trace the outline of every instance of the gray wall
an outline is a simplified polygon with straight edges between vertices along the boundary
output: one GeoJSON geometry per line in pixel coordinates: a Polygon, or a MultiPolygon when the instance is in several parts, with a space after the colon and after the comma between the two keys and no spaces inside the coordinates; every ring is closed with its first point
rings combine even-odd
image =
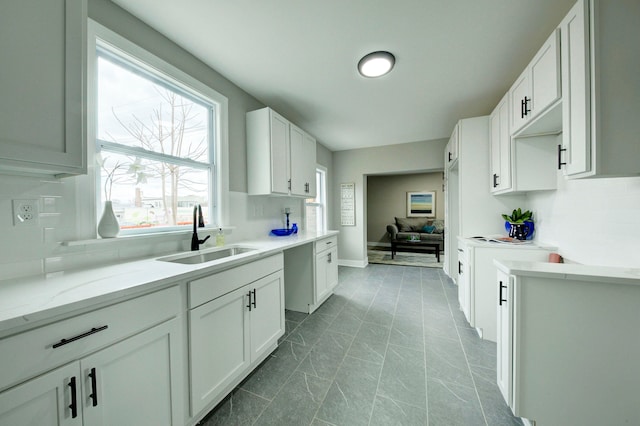
{"type": "Polygon", "coordinates": [[[386,230],[386,226],[394,222],[394,217],[406,217],[406,192],[423,191],[435,191],[436,219],[444,219],[444,209],[443,176],[442,172],[428,173],[395,175],[367,176],[367,243],[390,243],[386,230]]]}
{"type": "Polygon", "coordinates": [[[444,148],[448,139],[437,140],[425,141],[362,149],[339,151],[333,153],[334,182],[333,210],[335,229],[339,230],[339,255],[341,264],[349,266],[366,266],[366,197],[367,175],[413,173],[442,171],[444,167],[444,148]],[[355,183],[355,226],[340,226],[340,183],[355,183]]]}

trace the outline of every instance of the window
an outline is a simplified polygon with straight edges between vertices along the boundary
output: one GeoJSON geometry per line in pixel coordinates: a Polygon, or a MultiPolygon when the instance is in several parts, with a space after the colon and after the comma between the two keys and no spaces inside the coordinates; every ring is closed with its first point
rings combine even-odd
{"type": "Polygon", "coordinates": [[[201,204],[206,225],[221,227],[220,207],[219,203],[222,198],[221,149],[226,142],[222,128],[226,123],[226,98],[145,51],[93,22],[95,46],[93,67],[95,114],[96,199],[99,214],[104,201],[110,200],[121,228],[121,235],[188,228],[193,223],[193,207],[201,204]]]}
{"type": "Polygon", "coordinates": [[[326,169],[322,168],[316,168],[316,185],[317,191],[316,198],[310,198],[305,200],[305,229],[310,231],[323,232],[327,230],[326,195],[326,169]]]}

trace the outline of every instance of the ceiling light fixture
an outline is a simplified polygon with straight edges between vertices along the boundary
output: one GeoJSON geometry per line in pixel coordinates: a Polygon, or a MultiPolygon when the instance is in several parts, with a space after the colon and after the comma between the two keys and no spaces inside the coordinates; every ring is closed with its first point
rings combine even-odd
{"type": "Polygon", "coordinates": [[[386,74],[391,71],[395,63],[395,59],[394,55],[386,51],[377,51],[366,55],[358,62],[358,70],[361,75],[365,77],[371,77],[369,78],[379,77],[386,74]]]}

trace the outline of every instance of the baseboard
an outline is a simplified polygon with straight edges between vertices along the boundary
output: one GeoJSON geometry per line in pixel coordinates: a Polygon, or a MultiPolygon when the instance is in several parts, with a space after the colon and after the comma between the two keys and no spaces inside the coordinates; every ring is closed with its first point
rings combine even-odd
{"type": "Polygon", "coordinates": [[[353,260],[349,260],[339,259],[338,261],[338,265],[341,266],[364,268],[368,265],[368,258],[365,258],[365,259],[361,261],[353,260]]]}

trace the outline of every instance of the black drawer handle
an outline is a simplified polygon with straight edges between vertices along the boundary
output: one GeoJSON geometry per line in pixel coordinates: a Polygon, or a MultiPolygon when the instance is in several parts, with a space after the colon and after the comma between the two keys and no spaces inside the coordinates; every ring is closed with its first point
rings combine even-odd
{"type": "MultiPolygon", "coordinates": [[[[252,309],[252,292],[250,289],[247,294],[248,298],[249,298],[248,305],[246,305],[247,309],[248,307],[250,312],[252,309]]],[[[255,302],[253,304],[255,307],[255,302]]]]}
{"type": "Polygon", "coordinates": [[[90,335],[94,334],[107,329],[109,325],[105,325],[103,326],[91,329],[91,330],[76,336],[72,337],[68,339],[61,339],[60,342],[53,344],[52,347],[54,349],[75,341],[79,340],[90,335]]]}
{"type": "Polygon", "coordinates": [[[253,294],[253,301],[250,303],[252,304],[254,309],[257,307],[256,304],[256,299],[257,301],[256,294],[256,290],[255,287],[251,293],[253,294]]]}
{"type": "Polygon", "coordinates": [[[558,159],[557,160],[558,166],[558,170],[561,170],[562,166],[566,165],[567,163],[562,161],[562,152],[566,152],[566,148],[562,148],[562,145],[558,145],[557,155],[558,159]]]}
{"type": "Polygon", "coordinates": [[[499,304],[501,307],[503,302],[505,302],[506,304],[507,300],[505,299],[503,299],[502,295],[503,293],[503,289],[505,289],[508,287],[502,284],[504,283],[501,281],[499,281],[499,304]]]}

